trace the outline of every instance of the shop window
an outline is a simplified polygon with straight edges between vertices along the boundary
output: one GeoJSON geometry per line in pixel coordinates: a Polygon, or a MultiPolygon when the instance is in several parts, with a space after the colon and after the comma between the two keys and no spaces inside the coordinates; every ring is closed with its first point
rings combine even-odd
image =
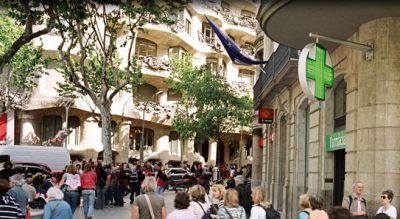
{"type": "Polygon", "coordinates": [[[136,43],[135,54],[141,56],[151,56],[156,57],[157,55],[157,44],[149,40],[141,38],[137,38],[136,41],[136,43]]]}
{"type": "MultiPolygon", "coordinates": [[[[141,139],[142,127],[133,127],[130,129],[129,142],[129,148],[132,150],[140,151],[140,143],[141,139]]],[[[154,131],[150,129],[146,128],[144,128],[144,142],[143,146],[144,150],[148,149],[149,147],[152,151],[153,148],[154,140],[154,131]]]]}
{"type": "Polygon", "coordinates": [[[182,154],[181,153],[181,149],[180,145],[181,143],[179,139],[179,134],[175,131],[171,131],[169,135],[170,150],[171,154],[178,155],[182,154]]]}
{"type": "Polygon", "coordinates": [[[59,116],[46,116],[42,118],[42,131],[43,129],[42,135],[43,139],[41,140],[45,141],[55,137],[58,131],[62,129],[62,118],[59,116]]]}
{"type": "Polygon", "coordinates": [[[68,129],[72,131],[71,132],[68,136],[67,141],[68,146],[69,145],[77,145],[79,144],[80,128],[80,121],[78,117],[72,116],[70,117],[68,117],[68,129]]]}

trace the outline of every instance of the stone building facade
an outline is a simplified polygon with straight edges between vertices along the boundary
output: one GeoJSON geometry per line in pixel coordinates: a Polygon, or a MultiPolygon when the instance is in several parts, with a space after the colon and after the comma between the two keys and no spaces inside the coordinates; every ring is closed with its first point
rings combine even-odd
{"type": "MultiPolygon", "coordinates": [[[[116,162],[126,162],[130,159],[138,159],[142,125],[144,129],[145,160],[159,160],[164,163],[171,161],[179,162],[182,155],[185,162],[191,163],[196,161],[215,165],[221,163],[238,163],[239,145],[242,145],[242,164],[250,159],[251,133],[242,129],[243,137],[240,143],[240,132],[226,134],[224,139],[218,143],[212,140],[201,145],[194,145],[194,141],[182,141],[171,125],[178,98],[163,81],[170,75],[169,59],[173,55],[180,57],[186,54],[191,54],[195,66],[206,64],[216,73],[223,74],[229,84],[241,93],[252,95],[252,88],[255,76],[255,68],[250,66],[238,66],[233,64],[207,22],[205,16],[209,17],[224,31],[231,36],[240,47],[250,56],[254,56],[254,47],[257,3],[253,1],[240,2],[236,1],[207,1],[194,1],[186,6],[178,15],[178,22],[172,26],[156,24],[148,24],[143,28],[147,31],[137,33],[135,53],[139,58],[142,68],[143,77],[146,83],[141,86],[138,92],[147,101],[139,102],[134,102],[130,94],[122,92],[115,98],[112,107],[112,121],[113,134],[112,141],[113,157],[116,162]]],[[[70,150],[72,156],[81,159],[96,159],[102,157],[101,126],[99,112],[88,97],[77,98],[67,110],[68,100],[60,98],[55,88],[56,82],[63,80],[62,75],[55,68],[49,67],[49,75],[44,75],[38,82],[38,86],[32,93],[29,104],[23,111],[8,111],[7,128],[15,127],[7,132],[7,144],[27,144],[40,145],[66,126],[66,119],[68,114],[68,127],[72,132],[67,139],[66,147],[70,150]]],[[[42,37],[45,54],[54,55],[60,39],[54,32],[42,37]]]]}
{"type": "Polygon", "coordinates": [[[304,193],[317,193],[323,196],[325,201],[325,209],[341,204],[343,197],[352,193],[352,184],[357,181],[362,181],[365,185],[364,196],[367,201],[367,210],[370,215],[374,215],[381,203],[379,198],[382,191],[392,189],[395,195],[393,205],[399,209],[400,158],[400,34],[399,30],[400,20],[400,5],[388,3],[366,5],[350,4],[345,7],[339,3],[322,3],[313,5],[304,1],[269,1],[261,6],[257,17],[263,30],[264,58],[270,61],[264,68],[267,74],[259,73],[254,89],[254,106],[256,110],[261,107],[274,108],[274,123],[269,125],[253,123],[253,182],[266,188],[269,198],[277,209],[282,212],[284,218],[295,218],[299,210],[298,197],[304,193]],[[305,45],[316,40],[308,37],[310,30],[323,35],[373,46],[373,54],[344,46],[320,40],[319,43],[327,47],[334,67],[334,86],[327,90],[327,96],[325,101],[308,100],[299,84],[297,67],[299,52],[305,45]],[[326,149],[331,133],[344,133],[345,148],[336,150],[326,149]],[[320,12],[316,14],[308,13],[307,9],[314,12],[316,8],[320,12]],[[347,10],[360,11],[349,15],[347,10]],[[337,24],[328,23],[329,18],[337,24]],[[277,22],[285,16],[285,21],[277,22]],[[340,21],[333,18],[341,17],[340,21]],[[329,10],[336,13],[329,14],[329,10]]]}

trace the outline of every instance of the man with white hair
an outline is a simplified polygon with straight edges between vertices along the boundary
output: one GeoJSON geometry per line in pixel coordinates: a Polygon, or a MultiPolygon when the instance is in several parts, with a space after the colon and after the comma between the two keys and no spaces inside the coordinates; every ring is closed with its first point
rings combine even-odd
{"type": "Polygon", "coordinates": [[[22,187],[24,180],[22,176],[18,174],[16,174],[10,177],[10,185],[11,189],[8,192],[8,193],[11,197],[15,198],[19,205],[21,210],[22,215],[25,216],[27,210],[28,198],[29,198],[28,194],[22,187]]]}
{"type": "Polygon", "coordinates": [[[48,203],[45,205],[43,219],[72,219],[73,217],[72,211],[70,206],[67,202],[63,200],[64,196],[63,192],[59,189],[54,187],[51,187],[47,192],[47,197],[48,203]]]}

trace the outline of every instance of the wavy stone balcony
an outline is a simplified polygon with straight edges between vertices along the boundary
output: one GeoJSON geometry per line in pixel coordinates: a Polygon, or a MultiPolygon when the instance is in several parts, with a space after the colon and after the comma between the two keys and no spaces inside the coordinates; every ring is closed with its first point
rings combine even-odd
{"type": "Polygon", "coordinates": [[[143,66],[155,71],[161,71],[159,72],[169,71],[170,69],[170,63],[168,59],[150,56],[139,56],[138,58],[138,62],[143,66]]]}

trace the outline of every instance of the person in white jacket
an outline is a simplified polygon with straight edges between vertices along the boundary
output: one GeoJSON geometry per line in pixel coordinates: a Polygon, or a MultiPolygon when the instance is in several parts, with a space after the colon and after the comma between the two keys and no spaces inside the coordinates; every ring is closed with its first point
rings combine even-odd
{"type": "Polygon", "coordinates": [[[391,203],[393,199],[394,195],[392,190],[386,190],[384,191],[383,191],[380,198],[383,205],[377,210],[376,214],[383,213],[387,214],[391,219],[396,219],[397,217],[397,211],[396,209],[391,203]]]}
{"type": "Polygon", "coordinates": [[[271,205],[270,204],[269,202],[265,200],[265,190],[258,186],[259,187],[256,187],[252,188],[252,193],[251,195],[253,203],[254,203],[250,213],[250,219],[265,219],[266,217],[266,212],[263,208],[267,208],[271,205]]]}

